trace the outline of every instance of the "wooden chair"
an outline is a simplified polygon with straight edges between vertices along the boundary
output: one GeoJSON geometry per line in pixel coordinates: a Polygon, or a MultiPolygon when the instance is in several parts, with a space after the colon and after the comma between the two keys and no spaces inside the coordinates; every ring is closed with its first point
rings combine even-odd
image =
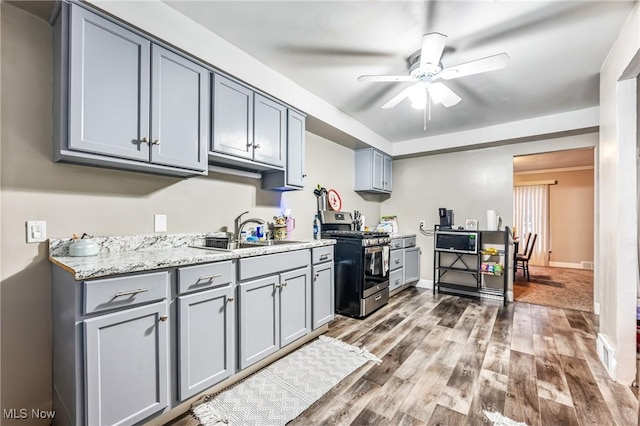
{"type": "Polygon", "coordinates": [[[537,238],[537,234],[533,234],[533,238],[531,239],[527,238],[527,243],[524,254],[516,254],[515,265],[515,271],[519,268],[523,270],[523,274],[527,279],[527,281],[530,281],[529,266],[529,261],[531,257],[535,244],[537,238]]]}

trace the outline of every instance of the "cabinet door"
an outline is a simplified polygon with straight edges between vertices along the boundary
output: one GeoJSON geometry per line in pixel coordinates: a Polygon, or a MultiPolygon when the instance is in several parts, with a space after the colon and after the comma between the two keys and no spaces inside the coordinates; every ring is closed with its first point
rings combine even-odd
{"type": "Polygon", "coordinates": [[[235,371],[235,303],[234,299],[235,285],[184,296],[178,297],[178,317],[179,397],[181,401],[195,395],[232,375],[235,371]]]}
{"type": "Polygon", "coordinates": [[[392,191],[392,157],[384,155],[383,158],[383,189],[386,191],[392,191]]]}
{"type": "Polygon", "coordinates": [[[377,151],[373,151],[373,171],[372,169],[373,177],[372,185],[374,189],[384,190],[384,158],[383,154],[377,151]]]}
{"type": "Polygon", "coordinates": [[[278,275],[268,277],[247,282],[239,285],[239,337],[240,341],[239,368],[243,369],[277,351],[280,346],[280,333],[279,322],[280,300],[279,294],[280,279],[278,275]]]}
{"type": "Polygon", "coordinates": [[[149,161],[149,144],[141,142],[142,138],[149,138],[150,42],[132,32],[127,30],[72,3],[71,8],[69,102],[69,149],[130,159],[149,161]]]}
{"type": "Polygon", "coordinates": [[[312,328],[315,329],[333,320],[334,316],[334,266],[332,262],[313,266],[312,297],[312,328]]]}
{"type": "Polygon", "coordinates": [[[414,247],[412,248],[404,250],[404,284],[418,281],[420,278],[420,247],[414,247]]]}
{"type": "Polygon", "coordinates": [[[160,164],[203,171],[207,168],[208,118],[209,114],[209,73],[206,69],[183,57],[153,44],[152,49],[152,59],[151,150],[151,161],[160,164]]]}
{"type": "Polygon", "coordinates": [[[288,110],[287,129],[287,157],[286,176],[288,185],[302,187],[304,186],[305,170],[305,117],[294,111],[288,110]]]}
{"type": "Polygon", "coordinates": [[[254,94],[254,160],[264,163],[276,166],[284,166],[285,160],[286,139],[287,125],[287,108],[284,106],[258,94],[254,94]]]}
{"type": "Polygon", "coordinates": [[[85,336],[85,386],[87,402],[86,423],[90,425],[129,425],[134,424],[167,407],[168,401],[168,340],[167,301],[156,303],[84,320],[85,336]]]}
{"type": "Polygon", "coordinates": [[[280,338],[281,348],[304,336],[311,331],[311,299],[310,268],[308,267],[281,274],[280,301],[280,338]]]}
{"type": "Polygon", "coordinates": [[[218,152],[249,159],[253,159],[253,91],[247,87],[239,84],[220,75],[214,73],[213,104],[213,127],[212,150],[218,152]]]}

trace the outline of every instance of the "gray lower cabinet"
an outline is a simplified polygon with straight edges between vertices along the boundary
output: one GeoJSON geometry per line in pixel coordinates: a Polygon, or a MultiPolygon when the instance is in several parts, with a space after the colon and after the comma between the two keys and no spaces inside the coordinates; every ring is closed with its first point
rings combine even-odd
{"type": "Polygon", "coordinates": [[[235,373],[235,348],[236,342],[235,311],[235,283],[223,287],[178,297],[178,353],[179,399],[184,400],[191,397],[229,377],[235,373]]]}
{"type": "Polygon", "coordinates": [[[169,330],[170,319],[168,297],[169,273],[165,271],[75,282],[71,274],[54,265],[52,294],[53,304],[53,407],[57,414],[56,425],[135,425],[168,408],[170,403],[169,330]]]}
{"type": "Polygon", "coordinates": [[[421,252],[419,247],[413,247],[404,249],[404,284],[415,282],[420,280],[420,256],[421,252]]]}
{"type": "Polygon", "coordinates": [[[404,270],[403,263],[404,259],[403,255],[404,255],[402,247],[403,241],[400,237],[400,239],[393,239],[390,245],[391,249],[389,259],[389,290],[390,292],[400,287],[404,284],[403,276],[404,270]]]}
{"type": "Polygon", "coordinates": [[[305,335],[311,330],[310,267],[240,283],[239,288],[239,337],[240,341],[239,350],[239,368],[243,369],[274,353],[283,347],[305,335]]]}
{"type": "Polygon", "coordinates": [[[87,403],[87,425],[129,425],[134,424],[167,407],[169,387],[167,302],[163,301],[149,305],[129,309],[84,320],[86,357],[85,380],[87,403]]]}
{"type": "Polygon", "coordinates": [[[334,319],[335,306],[334,285],[334,246],[312,248],[312,327],[314,330],[328,323],[334,319]]]}
{"type": "Polygon", "coordinates": [[[54,85],[54,160],[58,161],[181,176],[206,174],[207,166],[209,71],[192,61],[153,43],[142,35],[76,4],[64,3],[54,27],[55,38],[54,85]]]}
{"type": "Polygon", "coordinates": [[[272,354],[311,331],[311,259],[310,250],[298,250],[289,252],[254,257],[239,260],[238,275],[239,317],[239,368],[243,369],[272,354]]]}

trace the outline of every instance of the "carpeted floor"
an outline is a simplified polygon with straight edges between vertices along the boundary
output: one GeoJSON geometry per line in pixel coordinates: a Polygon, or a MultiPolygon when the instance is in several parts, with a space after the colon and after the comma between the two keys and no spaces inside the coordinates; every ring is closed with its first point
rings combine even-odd
{"type": "Polygon", "coordinates": [[[530,282],[523,277],[522,271],[518,270],[514,284],[514,297],[516,301],[534,304],[583,311],[593,313],[593,270],[546,267],[530,265],[530,282]]]}

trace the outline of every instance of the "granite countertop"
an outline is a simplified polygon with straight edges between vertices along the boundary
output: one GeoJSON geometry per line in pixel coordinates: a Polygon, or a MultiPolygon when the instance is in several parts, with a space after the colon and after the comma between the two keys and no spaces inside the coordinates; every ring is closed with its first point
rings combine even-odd
{"type": "Polygon", "coordinates": [[[69,256],[69,245],[74,241],[70,239],[55,239],[49,240],[50,261],[73,274],[75,280],[79,280],[172,267],[205,263],[299,250],[336,244],[334,239],[308,240],[300,240],[287,244],[246,248],[229,251],[218,251],[189,247],[193,245],[203,245],[204,238],[208,236],[222,236],[219,234],[199,234],[159,235],[112,237],[96,237],[92,239],[100,246],[100,253],[94,256],[78,257],[69,256]]]}
{"type": "Polygon", "coordinates": [[[416,237],[416,234],[407,234],[399,233],[393,234],[394,233],[390,234],[390,238],[392,239],[407,238],[412,237],[416,237]]]}

